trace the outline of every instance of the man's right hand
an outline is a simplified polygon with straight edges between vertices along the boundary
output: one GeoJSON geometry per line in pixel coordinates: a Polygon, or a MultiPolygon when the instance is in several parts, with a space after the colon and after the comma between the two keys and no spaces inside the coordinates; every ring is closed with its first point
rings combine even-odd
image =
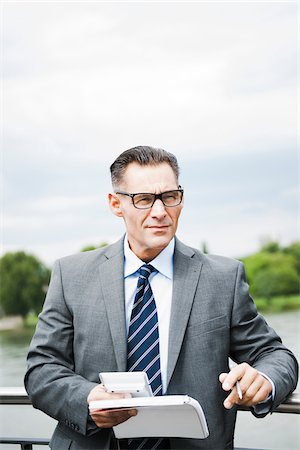
{"type": "MultiPolygon", "coordinates": [[[[90,414],[93,420],[98,427],[103,428],[110,428],[119,424],[129,419],[129,418],[137,415],[137,410],[135,409],[123,410],[125,409],[119,409],[115,411],[113,410],[103,410],[105,411],[97,410],[91,411],[90,414]]],[[[91,390],[88,396],[87,401],[89,405],[91,401],[100,400],[104,400],[121,398],[125,398],[128,396],[126,394],[118,393],[108,393],[102,385],[98,385],[91,390]]]]}

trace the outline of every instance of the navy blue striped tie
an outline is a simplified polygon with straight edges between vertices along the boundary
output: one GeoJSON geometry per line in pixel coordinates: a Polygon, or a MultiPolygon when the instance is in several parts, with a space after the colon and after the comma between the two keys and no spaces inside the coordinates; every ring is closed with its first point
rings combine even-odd
{"type": "MultiPolygon", "coordinates": [[[[142,371],[146,372],[154,395],[162,395],[162,384],[160,363],[159,338],[158,319],[155,300],[153,294],[149,281],[149,275],[157,270],[149,264],[144,264],[139,270],[139,276],[136,293],[132,310],[128,334],[127,355],[127,371],[142,371]]],[[[163,438],[142,438],[140,439],[129,439],[128,444],[129,448],[136,449],[154,449],[165,448],[163,438]]]]}

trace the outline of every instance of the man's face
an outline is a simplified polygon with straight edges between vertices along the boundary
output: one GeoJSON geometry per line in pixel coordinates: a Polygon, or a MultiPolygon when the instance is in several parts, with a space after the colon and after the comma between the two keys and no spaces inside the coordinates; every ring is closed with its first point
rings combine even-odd
{"type": "MultiPolygon", "coordinates": [[[[134,206],[130,197],[118,194],[110,194],[109,195],[110,206],[114,214],[124,219],[128,235],[128,239],[131,250],[143,261],[148,262],[155,258],[169,243],[176,233],[179,218],[183,204],[173,207],[165,207],[160,199],[157,199],[152,207],[148,209],[138,209],[134,206]]],[[[157,165],[152,165],[142,166],[137,163],[132,163],[127,166],[121,185],[117,188],[128,193],[154,193],[158,194],[167,191],[178,189],[176,177],[171,167],[168,163],[164,163],[157,165]]]]}

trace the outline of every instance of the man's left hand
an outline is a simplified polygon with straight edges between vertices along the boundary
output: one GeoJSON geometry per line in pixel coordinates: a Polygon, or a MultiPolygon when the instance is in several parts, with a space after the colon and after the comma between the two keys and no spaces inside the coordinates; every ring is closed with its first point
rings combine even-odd
{"type": "Polygon", "coordinates": [[[229,373],[220,373],[219,380],[222,384],[222,388],[226,391],[232,391],[225,400],[223,405],[227,409],[231,409],[235,403],[236,404],[247,406],[247,407],[254,406],[266,400],[272,392],[272,384],[255,369],[246,363],[241,363],[233,368],[229,373]],[[243,397],[241,401],[238,395],[235,384],[239,380],[243,397]]]}

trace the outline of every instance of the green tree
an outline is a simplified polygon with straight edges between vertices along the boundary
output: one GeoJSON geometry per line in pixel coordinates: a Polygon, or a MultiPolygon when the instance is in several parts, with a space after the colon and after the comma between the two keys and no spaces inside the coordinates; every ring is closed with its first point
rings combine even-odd
{"type": "Polygon", "coordinates": [[[296,242],[292,242],[288,247],[283,248],[283,253],[291,255],[294,258],[295,262],[295,266],[298,273],[300,273],[300,241],[294,241],[296,242]]]}
{"type": "Polygon", "coordinates": [[[249,256],[243,259],[245,265],[248,281],[250,285],[250,291],[254,296],[271,298],[273,296],[299,294],[299,278],[297,258],[297,253],[299,250],[298,243],[295,243],[285,249],[281,249],[277,242],[271,242],[262,247],[261,251],[255,254],[249,256]]]}
{"type": "Polygon", "coordinates": [[[269,299],[275,296],[296,294],[299,290],[299,278],[297,273],[293,267],[289,266],[277,266],[273,264],[257,273],[256,274],[253,281],[253,294],[259,297],[265,297],[269,299]]]}
{"type": "Polygon", "coordinates": [[[40,261],[35,256],[27,254],[22,251],[12,253],[6,253],[0,260],[0,308],[4,314],[19,315],[24,317],[30,312],[39,313],[42,307],[49,282],[50,276],[50,270],[40,261]]]}
{"type": "Polygon", "coordinates": [[[269,242],[261,248],[261,252],[275,253],[280,251],[280,248],[279,244],[275,241],[271,241],[269,242]]]}

